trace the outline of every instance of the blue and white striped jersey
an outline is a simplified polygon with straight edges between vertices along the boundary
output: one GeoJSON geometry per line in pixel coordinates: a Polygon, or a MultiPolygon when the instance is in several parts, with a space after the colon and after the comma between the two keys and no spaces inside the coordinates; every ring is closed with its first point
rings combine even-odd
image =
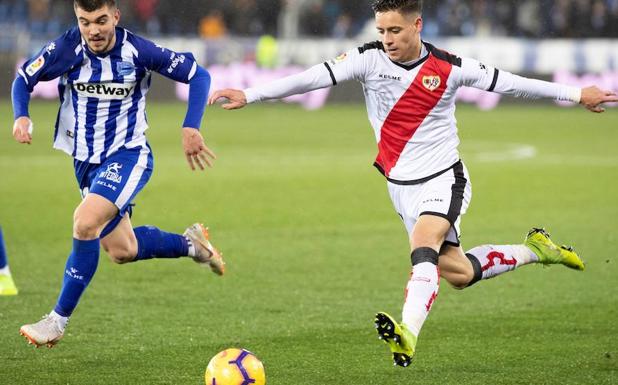
{"type": "Polygon", "coordinates": [[[42,49],[39,54],[25,63],[18,73],[24,79],[30,93],[38,81],[47,81],[60,77],[59,82],[60,107],[55,127],[54,148],[62,150],[80,161],[98,164],[120,148],[133,148],[146,146],[145,132],[148,127],[145,109],[146,96],[151,82],[151,72],[155,71],[176,81],[188,83],[197,71],[197,64],[191,53],[178,53],[159,46],[122,28],[116,27],[116,43],[112,50],[101,56],[91,53],[76,26],[42,49]]]}

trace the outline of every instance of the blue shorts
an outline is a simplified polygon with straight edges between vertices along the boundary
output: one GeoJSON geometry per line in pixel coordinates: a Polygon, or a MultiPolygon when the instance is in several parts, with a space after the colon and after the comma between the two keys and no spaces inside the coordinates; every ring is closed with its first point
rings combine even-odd
{"type": "Polygon", "coordinates": [[[129,149],[121,149],[113,154],[101,164],[94,164],[74,160],[74,166],[76,178],[79,185],[81,195],[84,199],[88,193],[94,193],[103,197],[115,204],[119,211],[118,215],[106,226],[100,236],[102,238],[111,233],[122,219],[127,212],[131,215],[132,202],[135,197],[144,187],[152,175],[153,167],[153,159],[150,147],[147,146],[129,149]]]}

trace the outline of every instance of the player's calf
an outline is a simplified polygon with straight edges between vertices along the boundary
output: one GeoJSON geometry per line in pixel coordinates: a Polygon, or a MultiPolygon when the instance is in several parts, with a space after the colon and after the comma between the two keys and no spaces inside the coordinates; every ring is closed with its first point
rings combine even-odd
{"type": "Polygon", "coordinates": [[[489,279],[530,263],[553,264],[561,264],[577,270],[584,270],[584,263],[571,247],[558,246],[552,242],[547,232],[543,229],[534,228],[528,232],[523,245],[485,245],[476,247],[468,251],[466,255],[473,267],[474,277],[467,286],[470,286],[482,279],[489,279]]]}
{"type": "Polygon", "coordinates": [[[111,242],[105,239],[101,241],[101,245],[103,249],[108,255],[113,262],[117,264],[124,264],[135,261],[136,256],[136,247],[131,247],[131,245],[115,242],[111,242]]]}

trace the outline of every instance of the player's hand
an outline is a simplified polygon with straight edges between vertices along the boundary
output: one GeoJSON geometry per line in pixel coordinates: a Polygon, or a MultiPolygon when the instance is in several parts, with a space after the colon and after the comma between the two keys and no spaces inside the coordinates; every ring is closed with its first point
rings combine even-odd
{"type": "Polygon", "coordinates": [[[30,118],[26,117],[20,117],[15,120],[13,128],[13,135],[16,141],[20,143],[27,144],[31,144],[32,140],[32,122],[30,118]]]}
{"type": "Polygon", "coordinates": [[[589,110],[596,113],[601,113],[606,110],[599,105],[603,103],[614,102],[618,102],[618,96],[615,92],[611,91],[602,90],[595,86],[584,88],[583,87],[582,91],[580,103],[584,106],[589,110]]]}
{"type": "Polygon", "coordinates": [[[183,146],[186,158],[189,165],[192,170],[196,170],[196,164],[201,170],[205,170],[205,165],[212,168],[212,161],[217,157],[205,144],[202,136],[198,129],[187,127],[183,127],[183,146]]]}
{"type": "Polygon", "coordinates": [[[209,97],[208,104],[211,105],[215,104],[219,99],[224,98],[228,99],[227,103],[222,104],[222,108],[229,110],[238,109],[244,107],[247,103],[246,97],[245,93],[241,90],[233,89],[224,89],[216,91],[209,97]]]}

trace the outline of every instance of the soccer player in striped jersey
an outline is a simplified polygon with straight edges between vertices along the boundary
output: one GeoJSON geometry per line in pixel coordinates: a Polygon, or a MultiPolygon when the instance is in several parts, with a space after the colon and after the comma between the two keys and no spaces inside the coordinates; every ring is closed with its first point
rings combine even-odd
{"type": "Polygon", "coordinates": [[[125,263],[157,258],[191,257],[201,265],[208,266],[218,275],[224,274],[224,263],[220,254],[209,241],[207,229],[200,224],[191,225],[183,234],[168,233],[152,226],[132,227],[130,218],[132,202],[149,180],[153,169],[153,157],[145,136],[148,127],[145,110],[147,94],[153,72],[190,85],[188,108],[182,130],[182,140],[187,162],[192,170],[211,165],[215,155],[205,144],[199,130],[210,85],[210,74],[197,64],[192,54],[171,51],[119,27],[120,12],[114,0],[74,0],[74,8],[78,25],[48,44],[19,70],[12,91],[15,120],[13,134],[18,143],[32,143],[32,125],[28,110],[30,93],[38,82],[59,78],[60,108],[55,126],[54,147],[72,156],[77,180],[83,199],[74,213],[72,249],[66,264],[62,289],[54,309],[39,322],[22,326],[20,331],[32,344],[52,347],[63,337],[66,324],[96,270],[101,245],[115,263],[125,263]]]}
{"type": "Polygon", "coordinates": [[[259,101],[284,97],[334,85],[344,81],[356,80],[362,83],[370,122],[379,146],[375,166],[386,178],[391,199],[408,232],[411,250],[412,273],[407,284],[401,324],[385,313],[378,313],[375,320],[378,336],[389,344],[395,364],[405,366],[410,364],[421,328],[437,296],[440,276],[457,288],[463,289],[482,279],[488,279],[529,263],[553,264],[558,263],[579,270],[585,269],[582,261],[572,249],[555,246],[543,229],[532,229],[525,238],[524,245],[482,245],[465,252],[460,245],[460,223],[471,199],[471,185],[467,170],[458,153],[459,141],[455,117],[455,97],[458,87],[467,86],[527,98],[550,98],[580,103],[593,112],[602,112],[601,103],[618,101],[616,94],[593,87],[581,89],[522,77],[485,65],[473,59],[456,57],[421,40],[422,20],[422,0],[376,0],[373,5],[377,30],[382,39],[349,51],[334,59],[310,68],[304,72],[244,91],[231,89],[216,91],[209,100],[211,104],[222,98],[228,99],[223,108],[234,109],[259,101]]]}
{"type": "Polygon", "coordinates": [[[0,225],[0,296],[10,296],[18,294],[18,290],[15,284],[13,279],[9,268],[5,245],[2,231],[2,227],[0,225]]]}

